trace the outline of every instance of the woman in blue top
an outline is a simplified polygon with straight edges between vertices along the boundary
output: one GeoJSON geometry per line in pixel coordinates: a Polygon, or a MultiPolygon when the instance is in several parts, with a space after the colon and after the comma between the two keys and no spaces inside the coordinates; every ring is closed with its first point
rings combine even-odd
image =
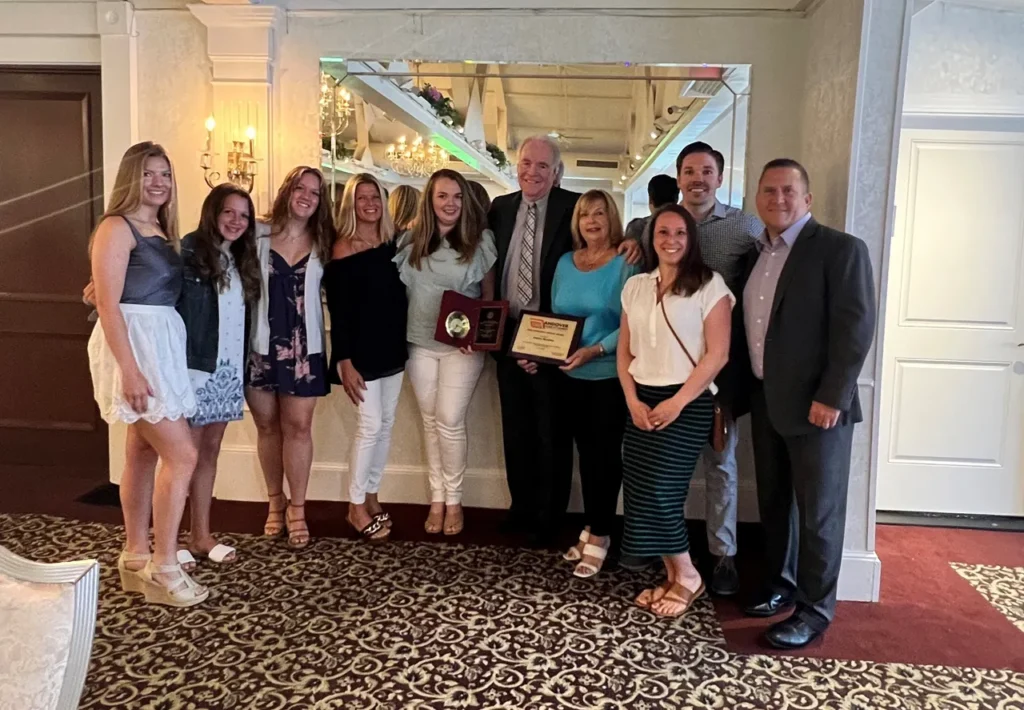
{"type": "Polygon", "coordinates": [[[453,290],[471,298],[493,299],[495,290],[494,266],[497,256],[494,234],[486,227],[485,215],[463,175],[444,168],[433,174],[425,187],[412,228],[403,235],[400,248],[394,260],[408,292],[407,340],[410,350],[406,369],[418,402],[423,422],[431,492],[431,508],[423,528],[429,533],[459,534],[463,529],[462,484],[467,462],[466,413],[484,365],[484,354],[457,348],[435,341],[434,334],[444,291],[453,290]]]}
{"type": "Polygon", "coordinates": [[[569,357],[561,368],[566,375],[563,402],[578,452],[586,525],[579,538],[579,543],[564,554],[565,559],[578,562],[573,573],[578,577],[588,578],[600,572],[610,544],[610,531],[615,515],[622,474],[621,445],[627,409],[616,371],[616,352],[621,314],[621,291],[626,280],[638,272],[638,268],[627,264],[625,257],[617,254],[623,235],[619,213],[610,195],[600,190],[590,190],[578,200],[571,221],[574,250],[564,255],[557,265],[552,288],[553,312],[585,318],[579,349],[569,357]]]}

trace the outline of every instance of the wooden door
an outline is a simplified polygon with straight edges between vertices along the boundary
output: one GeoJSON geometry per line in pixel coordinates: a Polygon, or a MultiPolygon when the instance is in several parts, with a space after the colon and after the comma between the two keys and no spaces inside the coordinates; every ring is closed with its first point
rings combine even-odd
{"type": "Polygon", "coordinates": [[[902,131],[896,190],[897,211],[889,270],[879,446],[880,462],[877,508],[884,510],[1012,516],[1024,515],[1024,165],[1023,133],[909,129],[902,131]]]}
{"type": "Polygon", "coordinates": [[[88,240],[103,207],[100,74],[98,69],[67,70],[0,68],[0,465],[62,466],[88,474],[107,469],[107,431],[93,400],[86,348],[92,325],[87,319],[90,310],[81,302],[81,289],[89,279],[88,240]]]}

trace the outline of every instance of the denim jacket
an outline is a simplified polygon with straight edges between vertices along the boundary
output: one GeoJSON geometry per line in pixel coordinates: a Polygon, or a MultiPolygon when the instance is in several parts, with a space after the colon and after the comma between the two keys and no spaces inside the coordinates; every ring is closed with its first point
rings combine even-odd
{"type": "MultiPolygon", "coordinates": [[[[187,336],[186,348],[187,364],[188,369],[212,373],[216,370],[219,350],[219,300],[216,285],[209,281],[203,280],[197,271],[195,264],[195,231],[183,237],[181,244],[181,253],[184,264],[184,276],[182,292],[177,305],[177,310],[185,324],[187,336]]],[[[248,349],[248,333],[245,335],[245,357],[242,362],[247,361],[248,349]]],[[[248,331],[248,316],[245,321],[248,331]]]]}

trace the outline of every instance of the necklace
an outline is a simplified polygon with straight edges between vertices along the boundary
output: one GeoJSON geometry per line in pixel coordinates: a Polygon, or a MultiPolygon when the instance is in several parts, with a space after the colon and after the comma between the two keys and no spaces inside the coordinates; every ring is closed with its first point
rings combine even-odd
{"type": "Polygon", "coordinates": [[[589,249],[584,249],[578,251],[579,263],[579,267],[584,271],[591,271],[607,262],[609,258],[614,256],[614,251],[610,249],[606,249],[600,252],[591,254],[589,249]]]}

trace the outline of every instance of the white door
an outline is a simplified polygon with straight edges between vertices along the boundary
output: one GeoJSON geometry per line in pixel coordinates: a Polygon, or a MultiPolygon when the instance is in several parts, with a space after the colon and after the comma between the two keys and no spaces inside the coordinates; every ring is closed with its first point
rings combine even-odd
{"type": "Polygon", "coordinates": [[[877,508],[881,510],[1024,516],[1024,265],[1024,133],[921,130],[903,130],[901,136],[896,189],[896,211],[887,296],[881,400],[877,508]]]}

